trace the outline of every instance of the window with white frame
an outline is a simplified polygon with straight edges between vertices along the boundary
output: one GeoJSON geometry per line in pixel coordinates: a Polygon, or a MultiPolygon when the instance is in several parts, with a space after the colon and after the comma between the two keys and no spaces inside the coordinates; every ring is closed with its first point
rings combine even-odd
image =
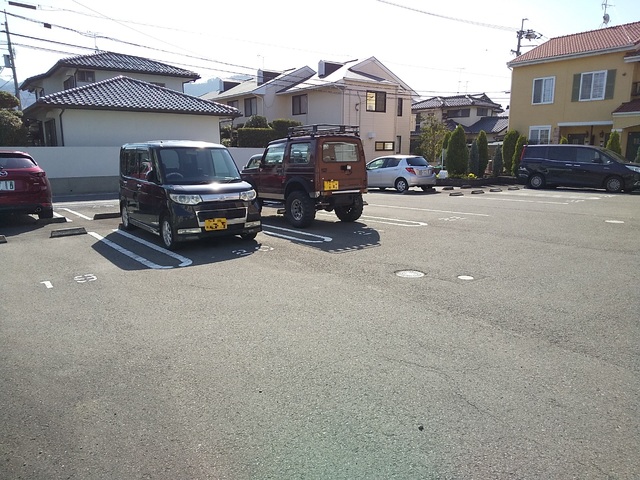
{"type": "Polygon", "coordinates": [[[532,104],[549,104],[553,103],[554,99],[554,95],[555,77],[546,77],[534,79],[533,83],[532,104]]]}
{"type": "Polygon", "coordinates": [[[605,98],[605,91],[607,75],[607,70],[583,73],[582,73],[581,78],[579,100],[582,101],[601,100],[605,98]]]}
{"type": "Polygon", "coordinates": [[[528,144],[549,144],[551,136],[551,126],[531,126],[529,129],[529,137],[528,144]]]}

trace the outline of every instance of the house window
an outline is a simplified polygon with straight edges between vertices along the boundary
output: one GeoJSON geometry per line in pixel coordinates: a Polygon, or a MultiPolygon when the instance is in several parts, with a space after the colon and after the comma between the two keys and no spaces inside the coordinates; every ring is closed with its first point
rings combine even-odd
{"type": "Polygon", "coordinates": [[[231,100],[233,101],[228,101],[227,104],[229,106],[237,109],[238,107],[239,109],[239,104],[238,100],[231,100]]]}
{"type": "Polygon", "coordinates": [[[75,81],[75,77],[71,76],[64,81],[63,86],[64,90],[70,89],[75,87],[76,86],[75,81]]]}
{"type": "Polygon", "coordinates": [[[375,142],[375,150],[378,151],[394,151],[394,146],[395,148],[394,142],[375,142]]]}
{"type": "Polygon", "coordinates": [[[477,108],[477,116],[488,116],[489,112],[488,113],[488,108],[484,107],[481,107],[477,108]]]}
{"type": "Polygon", "coordinates": [[[375,112],[386,112],[386,93],[377,91],[367,91],[366,96],[366,111],[375,112]]]}
{"type": "Polygon", "coordinates": [[[307,114],[307,94],[304,95],[292,96],[292,114],[295,115],[307,114]]]}
{"type": "Polygon", "coordinates": [[[95,73],[94,71],[86,70],[78,70],[76,73],[76,78],[78,83],[91,83],[95,82],[95,73]]]}
{"type": "Polygon", "coordinates": [[[58,146],[57,142],[56,125],[55,120],[51,119],[46,121],[44,125],[45,127],[45,146],[58,146]]]}
{"type": "Polygon", "coordinates": [[[397,111],[397,116],[401,117],[403,114],[403,100],[402,98],[398,98],[397,111]]]}
{"type": "Polygon", "coordinates": [[[396,139],[396,147],[395,152],[396,154],[400,154],[401,152],[401,136],[397,136],[396,139]]]}
{"type": "Polygon", "coordinates": [[[470,117],[470,110],[468,107],[467,109],[463,109],[451,110],[447,111],[447,118],[455,118],[466,117],[470,117]]]}
{"type": "Polygon", "coordinates": [[[599,71],[595,72],[582,73],[581,77],[579,101],[601,100],[605,98],[605,90],[607,75],[607,71],[599,71]]]}
{"type": "Polygon", "coordinates": [[[257,98],[255,97],[251,97],[253,98],[248,98],[244,100],[244,115],[245,117],[249,117],[253,115],[257,115],[257,98]]]}
{"type": "Polygon", "coordinates": [[[529,130],[529,137],[528,144],[550,144],[551,126],[531,126],[529,130]]]}
{"type": "Polygon", "coordinates": [[[554,95],[555,77],[547,77],[541,78],[534,79],[533,84],[532,104],[549,104],[553,103],[554,99],[554,95]]]}

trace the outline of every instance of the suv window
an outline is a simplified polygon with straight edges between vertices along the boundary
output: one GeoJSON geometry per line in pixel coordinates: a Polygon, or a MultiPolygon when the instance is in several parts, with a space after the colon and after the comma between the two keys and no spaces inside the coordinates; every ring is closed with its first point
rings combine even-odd
{"type": "Polygon", "coordinates": [[[34,162],[31,159],[22,157],[0,157],[0,168],[13,169],[31,168],[36,166],[34,162]]]}
{"type": "Polygon", "coordinates": [[[291,163],[300,164],[307,164],[310,162],[311,148],[310,149],[311,144],[306,142],[304,143],[295,143],[291,145],[289,158],[291,163]]]}
{"type": "Polygon", "coordinates": [[[332,141],[323,143],[322,148],[322,157],[325,162],[356,162],[359,160],[358,153],[357,144],[352,142],[345,142],[332,141]]]}
{"type": "Polygon", "coordinates": [[[268,147],[265,157],[265,164],[270,165],[281,164],[283,161],[285,148],[285,144],[279,144],[268,147]]]}

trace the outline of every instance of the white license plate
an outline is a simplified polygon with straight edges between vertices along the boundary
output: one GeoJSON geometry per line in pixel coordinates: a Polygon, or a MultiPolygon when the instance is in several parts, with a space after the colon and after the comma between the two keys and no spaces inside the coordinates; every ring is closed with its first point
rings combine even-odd
{"type": "Polygon", "coordinates": [[[15,184],[13,180],[1,180],[0,183],[0,191],[14,191],[15,189],[15,184]]]}

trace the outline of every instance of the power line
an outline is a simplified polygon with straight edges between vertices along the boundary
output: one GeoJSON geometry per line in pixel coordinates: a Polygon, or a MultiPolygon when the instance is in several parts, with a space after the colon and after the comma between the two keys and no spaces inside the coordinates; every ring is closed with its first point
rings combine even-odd
{"type": "Polygon", "coordinates": [[[516,32],[517,29],[510,27],[501,26],[469,20],[453,17],[443,15],[425,11],[413,8],[385,0],[377,0],[378,2],[383,3],[390,5],[419,13],[449,20],[464,23],[495,29],[516,32]]]}
{"type": "MultiPolygon", "coordinates": [[[[241,71],[224,69],[217,67],[206,67],[201,64],[195,65],[188,65],[184,62],[180,61],[171,63],[210,71],[234,75],[249,75],[255,78],[255,74],[247,74],[245,71],[255,72],[256,68],[252,67],[225,62],[209,58],[150,47],[136,43],[102,35],[92,34],[93,38],[99,38],[116,43],[166,54],[175,55],[203,62],[222,65],[241,71]]],[[[86,47],[62,42],[58,42],[37,37],[32,37],[25,35],[14,34],[14,35],[32,39],[41,42],[46,42],[72,48],[95,51],[95,48],[86,47]]],[[[48,26],[53,26],[85,37],[89,36],[85,32],[81,32],[76,29],[60,25],[56,25],[47,23],[48,26]]],[[[28,45],[20,45],[28,48],[35,49],[57,53],[70,53],[58,50],[28,45]]],[[[113,19],[87,7],[76,1],[75,3],[99,14],[100,18],[104,18],[124,26],[123,22],[113,19]]],[[[331,83],[327,81],[317,80],[313,84],[303,81],[300,85],[323,87],[322,83],[327,84],[331,83]]],[[[18,15],[7,13],[17,18],[27,21],[42,24],[43,22],[30,18],[18,15]]],[[[500,78],[502,76],[480,73],[464,72],[467,74],[500,78]]],[[[454,71],[456,70],[438,69],[414,65],[410,65],[410,67],[445,71],[454,71]]],[[[127,27],[139,34],[145,35],[158,41],[155,37],[144,34],[135,29],[127,27]]],[[[404,8],[406,7],[381,0],[377,0],[404,8]]],[[[71,10],[64,10],[83,15],[87,14],[71,10]]],[[[145,26],[150,26],[156,28],[165,28],[167,27],[156,26],[145,24],[145,26]]],[[[454,20],[462,20],[451,17],[445,17],[454,20]]],[[[166,60],[156,59],[157,61],[166,62],[166,60]]],[[[507,27],[497,27],[503,29],[507,27]]]]}

